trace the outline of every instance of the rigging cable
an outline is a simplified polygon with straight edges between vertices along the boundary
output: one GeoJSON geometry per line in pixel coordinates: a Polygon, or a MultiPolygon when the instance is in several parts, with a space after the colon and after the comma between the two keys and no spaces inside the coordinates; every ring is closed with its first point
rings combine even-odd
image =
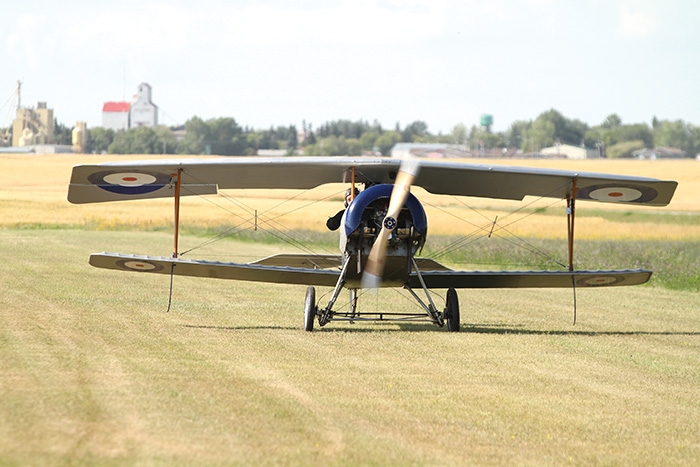
{"type": "MultiPolygon", "coordinates": [[[[318,200],[312,200],[311,202],[287,212],[274,217],[262,217],[265,213],[294,199],[302,195],[305,192],[300,193],[282,202],[262,213],[258,213],[258,227],[265,225],[268,227],[265,231],[277,239],[293,246],[310,255],[317,256],[318,254],[304,245],[302,242],[275,225],[276,224],[283,227],[276,219],[295,211],[305,208],[319,202],[327,200],[341,193],[340,192],[334,193],[318,200]]],[[[182,254],[188,253],[195,250],[237,233],[237,229],[242,225],[247,223],[251,226],[241,231],[249,230],[255,224],[251,219],[247,219],[239,214],[225,207],[211,199],[201,195],[197,195],[211,204],[222,209],[230,214],[244,220],[242,223],[217,235],[186,251],[182,254]]],[[[222,192],[218,194],[225,200],[240,208],[247,213],[254,216],[255,210],[251,207],[239,200],[225,193],[222,192]]]]}
{"type": "MultiPolygon", "coordinates": [[[[524,249],[530,252],[543,257],[562,267],[566,266],[545,251],[537,247],[526,240],[512,233],[507,227],[523,220],[532,215],[536,214],[539,210],[534,211],[505,224],[497,224],[495,220],[490,219],[480,212],[457,198],[454,198],[461,204],[475,212],[488,221],[488,224],[481,226],[473,223],[437,206],[426,204],[442,212],[462,221],[474,226],[477,230],[439,249],[433,253],[434,260],[443,257],[459,248],[491,235],[495,234],[500,238],[507,242],[524,249]],[[520,243],[497,233],[502,230],[508,233],[513,237],[517,239],[520,243]],[[479,236],[479,232],[483,233],[479,236]]],[[[514,211],[506,214],[501,220],[506,219],[522,211],[544,197],[540,197],[514,211]]],[[[546,209],[561,201],[559,198],[541,209],[546,209]]]]}

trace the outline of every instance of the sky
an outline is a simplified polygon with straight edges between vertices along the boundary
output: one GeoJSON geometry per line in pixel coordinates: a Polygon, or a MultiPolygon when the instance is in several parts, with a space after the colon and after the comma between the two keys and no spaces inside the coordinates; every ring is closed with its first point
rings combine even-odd
{"type": "Polygon", "coordinates": [[[493,115],[495,131],[505,131],[515,120],[532,120],[552,107],[568,117],[596,126],[614,112],[626,123],[650,123],[653,117],[700,125],[700,2],[689,0],[222,0],[176,1],[29,0],[4,3],[0,15],[0,127],[10,126],[15,111],[9,103],[20,79],[23,107],[45,102],[59,122],[71,127],[80,119],[90,127],[101,126],[103,102],[132,99],[140,82],[150,83],[162,125],[183,124],[194,115],[204,119],[233,116],[239,125],[259,129],[308,123],[317,126],[336,119],[378,121],[385,129],[423,120],[431,133],[449,133],[456,124],[476,125],[484,113],[493,115]]]}

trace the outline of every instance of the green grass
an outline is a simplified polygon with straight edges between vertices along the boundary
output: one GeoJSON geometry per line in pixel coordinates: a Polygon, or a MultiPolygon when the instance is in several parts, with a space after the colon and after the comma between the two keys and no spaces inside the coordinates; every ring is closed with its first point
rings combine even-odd
{"type": "MultiPolygon", "coordinates": [[[[103,250],[167,255],[172,247],[169,233],[0,229],[0,234],[0,354],[0,465],[418,465],[518,464],[525,465],[602,464],[625,465],[694,465],[700,462],[700,366],[696,363],[700,345],[700,294],[669,289],[656,282],[649,286],[578,291],[578,325],[571,326],[572,292],[562,290],[460,291],[464,332],[453,334],[426,324],[331,324],[311,334],[301,330],[304,286],[284,286],[176,277],[171,313],[166,313],[169,283],[168,277],[93,269],[87,263],[88,253],[103,250]]],[[[229,257],[263,255],[290,248],[285,245],[228,241],[217,244],[218,254],[229,257]]],[[[394,290],[361,297],[361,306],[372,310],[403,307],[410,302],[394,290]]],[[[200,237],[184,236],[184,248],[201,242],[200,237]]]]}
{"type": "MultiPolygon", "coordinates": [[[[574,266],[578,269],[635,269],[640,268],[654,271],[652,278],[653,285],[675,290],[684,290],[700,292],[700,241],[618,240],[577,240],[574,249],[574,266]]],[[[491,239],[483,237],[468,239],[453,237],[431,237],[425,252],[425,256],[434,257],[438,252],[438,259],[462,269],[560,269],[568,267],[568,251],[567,242],[562,240],[505,238],[492,237],[491,239]],[[452,245],[459,248],[449,250],[446,254],[442,253],[452,245]]]]}

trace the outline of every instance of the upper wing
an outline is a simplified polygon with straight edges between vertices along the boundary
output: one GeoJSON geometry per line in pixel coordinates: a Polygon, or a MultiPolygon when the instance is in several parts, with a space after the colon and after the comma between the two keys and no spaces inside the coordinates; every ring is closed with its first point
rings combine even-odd
{"type": "MultiPolygon", "coordinates": [[[[317,157],[264,158],[258,157],[229,157],[214,159],[151,160],[74,166],[68,193],[68,200],[73,203],[83,203],[174,196],[173,177],[181,170],[181,195],[214,194],[218,189],[249,188],[309,189],[327,183],[350,182],[354,167],[356,183],[393,183],[401,161],[387,158],[317,157]]],[[[432,193],[519,200],[528,195],[558,198],[564,198],[571,193],[575,181],[577,199],[657,206],[668,205],[678,183],[650,178],[506,166],[434,161],[422,161],[420,172],[414,183],[432,193]]]]}

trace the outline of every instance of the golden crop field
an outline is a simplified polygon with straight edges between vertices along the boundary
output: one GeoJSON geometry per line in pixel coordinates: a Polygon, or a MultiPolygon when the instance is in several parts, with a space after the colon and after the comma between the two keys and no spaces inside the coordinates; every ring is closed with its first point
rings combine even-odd
{"type": "MultiPolygon", "coordinates": [[[[171,200],[147,200],[80,205],[70,205],[66,200],[67,185],[72,165],[149,158],[164,158],[160,156],[73,155],[0,155],[0,200],[4,209],[0,225],[9,226],[39,224],[66,225],[90,225],[98,229],[129,227],[148,229],[172,225],[173,211],[171,200]]],[[[700,211],[700,162],[692,160],[643,161],[629,160],[593,160],[579,161],[557,160],[474,160],[469,162],[512,165],[643,176],[679,181],[679,186],[671,204],[663,208],[619,206],[606,203],[578,202],[577,211],[581,218],[577,223],[576,236],[581,239],[611,238],[688,239],[700,238],[700,226],[669,223],[661,230],[649,219],[634,222],[595,215],[599,212],[638,213],[697,215],[700,211]]],[[[326,218],[334,214],[340,207],[345,186],[336,183],[304,192],[288,190],[228,190],[224,196],[182,198],[182,224],[196,228],[238,225],[254,226],[256,210],[260,225],[271,219],[285,228],[324,231],[326,218]]],[[[441,235],[462,234],[490,224],[496,219],[508,219],[510,232],[517,236],[548,238],[566,238],[565,204],[561,201],[527,199],[522,202],[432,195],[414,187],[414,192],[425,206],[429,221],[429,233],[441,235]],[[531,210],[545,207],[547,215],[532,215],[531,210]],[[516,210],[527,207],[524,215],[516,210]],[[521,217],[525,220],[511,223],[521,217]]]]}

